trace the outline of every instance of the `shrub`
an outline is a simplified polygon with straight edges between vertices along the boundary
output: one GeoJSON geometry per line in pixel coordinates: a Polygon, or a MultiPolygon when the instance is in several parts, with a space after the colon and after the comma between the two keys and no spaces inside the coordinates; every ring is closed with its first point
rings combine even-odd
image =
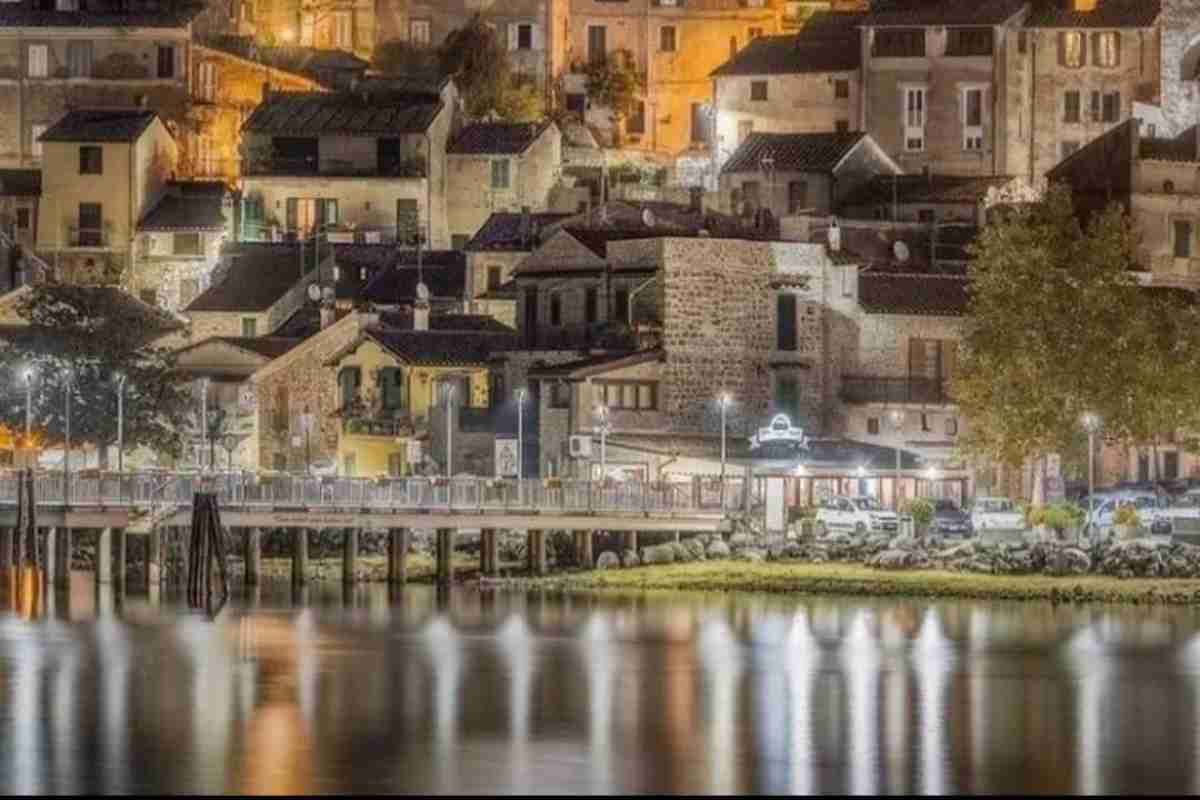
{"type": "Polygon", "coordinates": [[[1139,516],[1136,508],[1133,504],[1126,503],[1118,506],[1115,511],[1113,521],[1113,525],[1126,526],[1135,526],[1139,525],[1139,516]]]}
{"type": "Polygon", "coordinates": [[[1067,529],[1081,526],[1084,521],[1084,512],[1078,507],[1071,503],[1061,502],[1049,505],[1028,507],[1025,512],[1027,524],[1031,527],[1043,526],[1061,534],[1067,529]]]}
{"type": "Polygon", "coordinates": [[[922,529],[928,526],[932,521],[934,514],[934,507],[931,501],[925,498],[915,498],[906,502],[905,510],[912,518],[916,527],[922,529]]]}

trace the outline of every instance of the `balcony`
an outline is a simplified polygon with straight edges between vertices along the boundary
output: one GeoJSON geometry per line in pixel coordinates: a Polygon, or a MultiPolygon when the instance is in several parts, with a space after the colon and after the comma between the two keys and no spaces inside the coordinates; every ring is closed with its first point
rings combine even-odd
{"type": "Polygon", "coordinates": [[[852,404],[868,404],[872,403],[893,404],[946,404],[954,402],[949,394],[947,383],[943,380],[924,378],[896,378],[843,376],[841,394],[843,401],[852,404]]]}
{"type": "Polygon", "coordinates": [[[66,246],[70,248],[91,249],[108,249],[110,245],[110,238],[106,229],[90,227],[68,226],[66,241],[66,246]]]}
{"type": "Polygon", "coordinates": [[[311,176],[334,177],[363,177],[409,179],[424,179],[428,173],[426,159],[422,157],[405,158],[375,162],[365,162],[342,159],[321,159],[315,156],[289,158],[275,157],[244,159],[242,163],[244,176],[311,176]]]}
{"type": "Polygon", "coordinates": [[[343,433],[352,436],[394,438],[399,437],[412,437],[416,432],[417,424],[424,420],[415,420],[407,414],[396,417],[377,417],[355,416],[343,418],[343,433]]]}

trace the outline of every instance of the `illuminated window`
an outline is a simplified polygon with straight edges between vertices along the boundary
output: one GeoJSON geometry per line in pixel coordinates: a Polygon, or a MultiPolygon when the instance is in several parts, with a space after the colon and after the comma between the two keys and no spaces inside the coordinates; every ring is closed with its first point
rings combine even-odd
{"type": "Polygon", "coordinates": [[[1059,33],[1059,59],[1062,66],[1074,68],[1082,67],[1085,59],[1085,39],[1083,33],[1076,31],[1067,31],[1059,33]]]}

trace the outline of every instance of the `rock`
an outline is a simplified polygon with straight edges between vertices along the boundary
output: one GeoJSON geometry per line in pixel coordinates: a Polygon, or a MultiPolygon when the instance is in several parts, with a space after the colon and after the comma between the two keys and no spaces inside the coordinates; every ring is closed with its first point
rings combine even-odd
{"type": "Polygon", "coordinates": [[[914,562],[914,555],[911,551],[896,549],[894,550],[886,550],[874,556],[867,562],[869,566],[885,569],[904,569],[911,566],[914,562]]]}
{"type": "Polygon", "coordinates": [[[726,559],[730,557],[731,553],[731,549],[727,543],[719,539],[714,539],[708,546],[706,554],[707,558],[712,559],[726,559]]]}
{"type": "Polygon", "coordinates": [[[1076,548],[1060,548],[1048,553],[1043,570],[1046,574],[1059,576],[1068,575],[1083,575],[1091,571],[1092,563],[1091,559],[1083,550],[1076,548]]]}
{"type": "Polygon", "coordinates": [[[694,561],[704,560],[706,552],[705,543],[699,537],[686,540],[682,543],[683,548],[688,552],[688,560],[694,561]]]}
{"type": "Polygon", "coordinates": [[[936,554],[937,558],[945,560],[957,559],[971,556],[975,554],[975,546],[970,542],[965,542],[945,549],[936,554]]]}
{"type": "Polygon", "coordinates": [[[838,546],[845,547],[854,544],[854,540],[849,533],[838,531],[834,531],[829,533],[821,540],[823,544],[830,546],[838,546]]]}
{"type": "Polygon", "coordinates": [[[789,542],[784,546],[782,556],[783,558],[793,560],[802,558],[804,554],[804,548],[799,542],[789,542]]]}
{"type": "Polygon", "coordinates": [[[627,568],[640,566],[640,560],[635,550],[627,549],[621,553],[621,562],[622,566],[627,568]]]}
{"type": "Polygon", "coordinates": [[[619,556],[612,551],[602,552],[596,562],[596,568],[600,570],[614,569],[621,566],[621,561],[619,556]]]}
{"type": "Polygon", "coordinates": [[[734,560],[751,562],[756,563],[762,562],[766,560],[766,552],[758,548],[742,548],[734,552],[733,556],[734,560]]]}
{"type": "Polygon", "coordinates": [[[683,542],[682,541],[672,542],[667,545],[673,550],[675,562],[685,562],[693,560],[690,550],[684,546],[683,542]]]}
{"type": "Polygon", "coordinates": [[[676,553],[671,543],[649,546],[642,548],[642,563],[648,565],[673,563],[676,559],[676,553]]]}
{"type": "Polygon", "coordinates": [[[736,533],[731,535],[728,542],[730,548],[735,549],[752,546],[754,539],[749,534],[743,533],[736,533]]]}

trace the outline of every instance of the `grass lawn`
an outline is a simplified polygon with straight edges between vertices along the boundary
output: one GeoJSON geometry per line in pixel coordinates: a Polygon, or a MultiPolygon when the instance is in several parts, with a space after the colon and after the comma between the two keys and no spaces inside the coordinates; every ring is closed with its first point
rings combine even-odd
{"type": "Polygon", "coordinates": [[[753,563],[734,561],[706,561],[702,562],[576,573],[544,581],[572,589],[735,591],[884,596],[945,597],[989,599],[1079,601],[1141,603],[1200,604],[1200,579],[1121,579],[1104,576],[995,576],[932,570],[916,571],[884,571],[853,564],[753,563]]]}

